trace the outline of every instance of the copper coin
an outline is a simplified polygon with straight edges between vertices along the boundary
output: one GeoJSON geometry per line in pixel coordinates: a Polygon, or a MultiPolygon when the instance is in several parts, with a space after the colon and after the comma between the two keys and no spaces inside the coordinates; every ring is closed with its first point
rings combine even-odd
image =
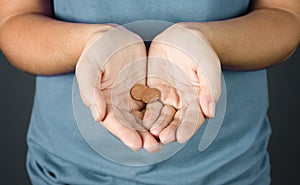
{"type": "Polygon", "coordinates": [[[150,88],[146,89],[144,92],[143,90],[142,96],[141,98],[144,103],[152,103],[160,99],[161,93],[158,89],[154,88],[150,88]]]}
{"type": "Polygon", "coordinates": [[[130,92],[132,97],[134,98],[132,99],[138,100],[142,100],[142,95],[144,91],[148,89],[148,87],[144,85],[140,84],[136,84],[138,85],[133,86],[130,92]]]}

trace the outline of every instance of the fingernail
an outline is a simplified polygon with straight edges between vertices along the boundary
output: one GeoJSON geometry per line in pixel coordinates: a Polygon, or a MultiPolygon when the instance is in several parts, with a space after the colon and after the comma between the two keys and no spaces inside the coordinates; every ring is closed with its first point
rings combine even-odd
{"type": "Polygon", "coordinates": [[[161,143],[157,143],[149,146],[144,146],[144,149],[150,153],[156,153],[161,151],[163,147],[163,144],[161,143]]]}
{"type": "Polygon", "coordinates": [[[129,146],[127,145],[129,148],[130,149],[135,152],[139,151],[142,147],[138,146],[129,146]]]}
{"type": "Polygon", "coordinates": [[[159,135],[158,130],[154,128],[155,129],[150,129],[150,133],[156,136],[158,136],[159,135]]]}
{"type": "Polygon", "coordinates": [[[97,119],[99,119],[99,115],[97,111],[96,106],[95,104],[94,104],[90,106],[90,110],[92,114],[94,121],[96,122],[100,121],[97,119]]]}
{"type": "Polygon", "coordinates": [[[162,143],[158,143],[158,152],[160,152],[163,148],[163,144],[162,143]]]}
{"type": "Polygon", "coordinates": [[[210,113],[213,118],[215,115],[215,111],[216,103],[212,101],[209,103],[210,113]]]}
{"type": "Polygon", "coordinates": [[[161,143],[166,144],[168,144],[174,141],[175,141],[176,138],[175,133],[171,133],[170,135],[163,137],[159,137],[161,142],[161,143]]]}

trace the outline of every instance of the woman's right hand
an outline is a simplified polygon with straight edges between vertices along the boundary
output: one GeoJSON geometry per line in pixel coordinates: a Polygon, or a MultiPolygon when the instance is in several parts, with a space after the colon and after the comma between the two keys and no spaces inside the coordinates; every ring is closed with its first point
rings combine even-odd
{"type": "Polygon", "coordinates": [[[95,34],[90,40],[86,46],[82,54],[76,67],[76,76],[79,87],[81,97],[86,106],[89,108],[95,121],[100,123],[132,150],[137,151],[142,148],[143,148],[149,152],[156,152],[160,150],[163,145],[157,141],[152,134],[141,125],[133,120],[129,122],[117,115],[113,102],[117,102],[118,110],[120,110],[122,114],[128,114],[130,111],[142,109],[144,105],[140,102],[134,100],[129,96],[125,96],[129,91],[123,88],[114,89],[114,83],[117,77],[125,67],[134,62],[139,61],[139,67],[131,68],[129,72],[124,78],[123,84],[129,84],[136,80],[134,74],[139,73],[143,73],[142,76],[146,77],[146,62],[147,58],[146,53],[146,49],[143,40],[136,34],[121,26],[116,26],[105,34],[101,33],[95,34]],[[119,96],[112,96],[112,91],[114,90],[118,91],[119,96]],[[120,97],[129,97],[129,99],[125,99],[120,97]],[[130,110],[128,110],[128,104],[130,104],[130,110]]]}

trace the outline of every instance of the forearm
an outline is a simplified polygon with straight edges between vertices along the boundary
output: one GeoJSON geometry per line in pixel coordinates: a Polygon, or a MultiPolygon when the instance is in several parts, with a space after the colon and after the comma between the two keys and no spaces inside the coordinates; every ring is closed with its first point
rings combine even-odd
{"type": "Polygon", "coordinates": [[[215,22],[199,23],[184,23],[188,27],[199,31],[204,34],[218,55],[222,63],[223,67],[238,70],[251,70],[263,68],[277,64],[287,58],[296,48],[300,40],[300,24],[298,19],[290,13],[281,10],[271,9],[260,9],[252,12],[245,16],[233,19],[215,22]]]}
{"type": "Polygon", "coordinates": [[[108,25],[84,24],[62,22],[40,14],[30,13],[26,14],[15,16],[3,22],[0,27],[0,45],[1,49],[11,63],[17,68],[30,73],[42,75],[51,75],[65,73],[73,71],[80,55],[89,38],[96,32],[105,32],[112,27],[108,25]]]}

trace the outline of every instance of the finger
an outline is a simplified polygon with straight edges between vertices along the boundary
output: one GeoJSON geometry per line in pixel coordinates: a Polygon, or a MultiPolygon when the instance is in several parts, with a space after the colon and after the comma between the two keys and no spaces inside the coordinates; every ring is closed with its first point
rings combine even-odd
{"type": "Polygon", "coordinates": [[[132,110],[140,111],[144,109],[146,104],[141,101],[137,101],[130,98],[129,99],[129,104],[130,110],[134,111],[132,110]]]}
{"type": "Polygon", "coordinates": [[[95,122],[99,122],[100,121],[105,117],[106,111],[106,104],[105,97],[101,90],[100,89],[99,91],[97,87],[94,94],[94,103],[89,106],[90,110],[95,121],[95,122]]]}
{"type": "Polygon", "coordinates": [[[142,110],[145,105],[143,102],[137,101],[132,99],[128,91],[126,91],[126,88],[121,88],[120,86],[116,86],[119,88],[114,88],[112,93],[109,89],[105,91],[104,90],[105,97],[106,96],[108,101],[111,100],[112,105],[110,105],[116,118],[120,120],[121,124],[123,124],[127,127],[134,130],[146,130],[142,125],[142,121],[143,115],[140,110],[142,110]]]}
{"type": "Polygon", "coordinates": [[[159,117],[154,123],[150,129],[150,131],[153,135],[158,136],[159,136],[162,130],[173,121],[174,115],[175,117],[176,109],[174,107],[167,105],[165,105],[162,109],[159,117]]]}
{"type": "Polygon", "coordinates": [[[176,108],[177,108],[181,107],[181,103],[180,98],[175,88],[168,86],[162,86],[161,89],[162,93],[161,91],[162,96],[161,94],[161,99],[164,104],[170,105],[176,108]]]}
{"type": "Polygon", "coordinates": [[[216,102],[211,95],[210,90],[208,86],[204,86],[206,87],[201,87],[199,93],[199,101],[201,109],[204,114],[207,118],[213,118],[215,115],[216,102]]]}
{"type": "Polygon", "coordinates": [[[181,115],[183,110],[181,109],[176,112],[174,119],[167,127],[162,130],[159,136],[160,140],[163,144],[167,144],[176,141],[176,131],[181,121],[181,115]]]}
{"type": "Polygon", "coordinates": [[[142,140],[142,147],[147,151],[151,153],[159,152],[162,148],[163,147],[161,143],[157,141],[155,137],[146,130],[142,125],[137,122],[139,121],[143,121],[141,120],[143,117],[143,113],[139,111],[132,111],[131,113],[136,116],[134,117],[140,119],[138,120],[133,120],[131,116],[130,118],[125,114],[123,112],[123,114],[127,119],[126,121],[130,121],[128,120],[128,117],[131,120],[129,124],[130,129],[135,129],[139,134],[142,140]]]}
{"type": "Polygon", "coordinates": [[[166,61],[161,59],[161,58],[152,57],[148,57],[148,73],[147,84],[149,87],[158,89],[161,93],[161,101],[165,104],[171,105],[175,107],[175,108],[179,108],[180,106],[180,99],[175,87],[174,84],[176,84],[176,78],[174,75],[177,71],[173,71],[173,66],[169,66],[170,62],[166,62],[166,61]]]}
{"type": "Polygon", "coordinates": [[[163,147],[162,143],[158,142],[148,131],[139,131],[139,133],[142,139],[143,143],[143,147],[147,152],[151,153],[155,153],[161,151],[163,147]]]}
{"type": "Polygon", "coordinates": [[[176,89],[170,85],[163,84],[162,80],[149,80],[151,85],[149,85],[150,87],[158,89],[161,93],[161,95],[160,100],[165,104],[170,105],[176,108],[182,107],[181,106],[180,96],[178,94],[176,89]]]}
{"type": "Polygon", "coordinates": [[[113,113],[111,108],[109,108],[107,112],[108,112],[106,117],[105,118],[101,123],[107,130],[117,137],[127,146],[132,150],[135,151],[137,151],[141,149],[143,145],[142,144],[142,140],[138,132],[135,130],[124,125],[127,125],[125,124],[120,122],[120,120],[115,117],[113,113]]]}
{"type": "Polygon", "coordinates": [[[131,111],[131,112],[127,110],[117,109],[119,108],[114,108],[113,111],[113,113],[115,116],[119,121],[122,124],[126,127],[133,130],[140,131],[147,131],[147,130],[143,125],[143,120],[141,119],[143,115],[143,113],[139,111],[131,111]]]}
{"type": "Polygon", "coordinates": [[[195,100],[189,105],[184,115],[182,122],[179,126],[176,133],[176,140],[180,143],[184,143],[190,139],[196,132],[204,122],[205,120],[204,116],[201,111],[199,103],[197,100],[195,100]]]}
{"type": "Polygon", "coordinates": [[[133,116],[141,120],[143,120],[144,115],[141,111],[135,110],[134,110],[130,112],[134,115],[133,116]]]}
{"type": "Polygon", "coordinates": [[[163,109],[163,104],[161,102],[157,101],[156,102],[150,103],[146,105],[146,110],[143,119],[143,125],[146,129],[150,129],[154,123],[158,118],[161,112],[162,107],[163,109]]]}
{"type": "MultiPolygon", "coordinates": [[[[215,114],[215,112],[216,104],[220,97],[221,93],[221,71],[216,66],[215,68],[204,65],[197,67],[197,74],[199,81],[200,89],[199,96],[199,100],[201,108],[205,116],[209,118],[213,118],[215,114]]],[[[211,61],[211,63],[215,63],[215,61],[211,61]]]]}

